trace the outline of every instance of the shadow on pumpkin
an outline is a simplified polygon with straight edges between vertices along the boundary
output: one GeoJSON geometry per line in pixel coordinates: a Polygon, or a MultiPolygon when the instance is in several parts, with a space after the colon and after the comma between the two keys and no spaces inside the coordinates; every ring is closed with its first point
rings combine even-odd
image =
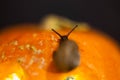
{"type": "Polygon", "coordinates": [[[47,80],[60,80],[63,73],[58,70],[55,66],[54,62],[52,61],[49,65],[46,71],[47,71],[46,76],[47,76],[47,80]]]}
{"type": "Polygon", "coordinates": [[[53,61],[48,65],[47,72],[56,73],[63,73],[59,71],[56,67],[53,61]]]}

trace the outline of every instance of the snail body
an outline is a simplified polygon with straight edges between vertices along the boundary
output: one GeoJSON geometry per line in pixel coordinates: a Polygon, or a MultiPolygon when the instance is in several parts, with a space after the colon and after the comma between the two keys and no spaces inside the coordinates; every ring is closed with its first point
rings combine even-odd
{"type": "Polygon", "coordinates": [[[53,31],[61,37],[59,45],[57,50],[55,52],[54,50],[53,56],[53,60],[56,66],[59,70],[63,72],[67,72],[75,68],[79,65],[80,57],[80,56],[77,44],[76,45],[75,41],[71,40],[68,39],[69,34],[78,26],[75,26],[67,35],[63,36],[62,36],[54,30],[52,28],[53,31]]]}

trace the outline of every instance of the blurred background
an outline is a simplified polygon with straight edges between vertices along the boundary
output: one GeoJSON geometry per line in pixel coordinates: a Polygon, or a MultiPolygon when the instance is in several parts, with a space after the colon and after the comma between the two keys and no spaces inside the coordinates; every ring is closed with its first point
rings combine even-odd
{"type": "Polygon", "coordinates": [[[4,28],[7,26],[15,24],[26,23],[30,22],[31,23],[36,23],[40,22],[41,19],[48,14],[56,14],[70,19],[76,21],[81,22],[86,22],[93,26],[93,27],[102,31],[108,34],[120,42],[120,7],[118,0],[0,0],[0,29],[4,28]]]}

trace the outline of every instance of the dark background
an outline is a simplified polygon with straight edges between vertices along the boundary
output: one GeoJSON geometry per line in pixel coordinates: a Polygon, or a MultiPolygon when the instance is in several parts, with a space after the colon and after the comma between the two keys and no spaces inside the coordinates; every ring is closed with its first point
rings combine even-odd
{"type": "Polygon", "coordinates": [[[0,27],[1,29],[5,27],[6,26],[13,24],[23,23],[28,22],[32,22],[36,23],[39,22],[42,17],[48,14],[52,14],[50,13],[56,14],[67,17],[68,18],[77,21],[87,22],[93,26],[95,28],[103,31],[112,36],[112,37],[120,42],[120,14],[119,9],[120,11],[120,5],[118,1],[119,0],[0,0],[0,27]]]}

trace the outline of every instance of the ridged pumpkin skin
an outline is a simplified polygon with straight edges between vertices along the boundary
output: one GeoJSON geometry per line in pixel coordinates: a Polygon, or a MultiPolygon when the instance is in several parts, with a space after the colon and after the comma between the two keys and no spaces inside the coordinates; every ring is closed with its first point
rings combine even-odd
{"type": "MultiPolygon", "coordinates": [[[[59,72],[56,68],[53,62],[52,55],[54,50],[55,51],[59,45],[59,41],[60,37],[50,30],[34,28],[32,27],[36,27],[36,25],[30,24],[24,25],[26,24],[22,25],[19,25],[19,27],[13,28],[7,29],[0,32],[0,80],[120,80],[120,49],[116,42],[115,41],[101,33],[92,29],[86,30],[87,31],[82,31],[78,29],[75,30],[70,34],[69,39],[75,41],[79,48],[80,56],[80,65],[72,71],[64,73],[59,72]]],[[[59,29],[55,31],[57,31],[61,34],[64,35],[68,33],[71,29],[59,29]]]]}

